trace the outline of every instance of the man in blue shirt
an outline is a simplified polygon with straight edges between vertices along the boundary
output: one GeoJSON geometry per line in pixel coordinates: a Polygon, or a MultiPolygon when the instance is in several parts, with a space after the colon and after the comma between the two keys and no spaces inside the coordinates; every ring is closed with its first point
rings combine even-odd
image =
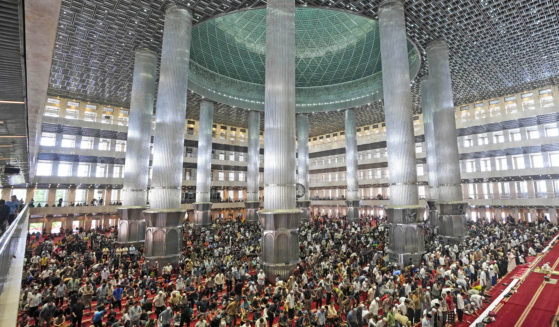
{"type": "Polygon", "coordinates": [[[12,195],[11,197],[11,201],[6,202],[6,206],[8,206],[10,210],[8,221],[8,225],[9,225],[15,220],[16,216],[17,210],[20,204],[15,195],[12,195]]]}
{"type": "Polygon", "coordinates": [[[103,317],[106,312],[103,307],[104,306],[98,306],[92,318],[92,322],[95,327],[102,327],[103,321],[103,317]]]}
{"type": "Polygon", "coordinates": [[[122,311],[122,307],[121,303],[122,297],[124,291],[123,288],[119,285],[117,285],[113,291],[113,309],[116,309],[117,306],[121,312],[122,311]]]}

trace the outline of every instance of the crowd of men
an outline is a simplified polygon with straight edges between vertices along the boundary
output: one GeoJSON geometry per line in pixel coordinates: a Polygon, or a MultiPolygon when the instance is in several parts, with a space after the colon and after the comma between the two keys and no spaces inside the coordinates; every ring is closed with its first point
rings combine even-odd
{"type": "Polygon", "coordinates": [[[542,250],[543,246],[558,230],[544,221],[532,223],[469,223],[467,236],[461,244],[445,245],[426,228],[426,251],[420,264],[400,268],[388,262],[385,253],[387,238],[385,221],[376,217],[365,218],[359,223],[349,223],[343,219],[319,217],[302,224],[299,232],[301,261],[289,279],[269,283],[259,265],[261,228],[256,222],[218,221],[210,227],[197,228],[185,223],[183,252],[179,264],[158,266],[143,259],[141,247],[115,245],[116,233],[105,230],[81,231],[59,235],[42,235],[40,239],[30,238],[27,249],[21,295],[20,326],[165,326],[258,326],[368,326],[372,327],[421,325],[430,327],[446,326],[476,313],[483,304],[487,293],[507,272],[542,250]]]}

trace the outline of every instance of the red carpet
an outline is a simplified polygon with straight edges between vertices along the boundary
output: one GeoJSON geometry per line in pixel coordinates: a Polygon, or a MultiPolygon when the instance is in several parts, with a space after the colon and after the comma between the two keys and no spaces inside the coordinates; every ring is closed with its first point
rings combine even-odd
{"type": "MultiPolygon", "coordinates": [[[[531,270],[528,274],[525,280],[520,282],[515,294],[511,296],[508,300],[504,300],[496,310],[497,314],[496,321],[490,326],[513,326],[517,327],[522,326],[548,326],[551,319],[556,313],[559,306],[559,284],[544,283],[544,274],[535,272],[531,270]]],[[[539,267],[546,262],[550,262],[553,266],[559,259],[559,243],[556,243],[546,255],[535,265],[531,268],[539,267]]],[[[551,278],[558,279],[557,275],[551,278]]]]}

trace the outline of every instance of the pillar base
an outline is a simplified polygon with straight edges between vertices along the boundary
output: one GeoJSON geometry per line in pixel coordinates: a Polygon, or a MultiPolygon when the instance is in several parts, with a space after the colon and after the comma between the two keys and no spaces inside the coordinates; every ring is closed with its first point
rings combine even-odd
{"type": "Polygon", "coordinates": [[[148,208],[145,206],[128,206],[126,207],[116,208],[119,215],[118,231],[117,244],[142,244],[145,240],[146,223],[142,212],[148,208]]]}
{"type": "Polygon", "coordinates": [[[194,225],[197,226],[204,226],[211,225],[212,223],[211,213],[212,203],[210,202],[197,202],[193,204],[194,206],[194,225]]]}
{"type": "Polygon", "coordinates": [[[247,201],[246,203],[245,201],[246,218],[246,222],[257,222],[258,220],[258,211],[260,207],[260,202],[258,201],[247,201]]]}
{"type": "Polygon", "coordinates": [[[176,263],[179,261],[183,239],[182,225],[186,211],[179,209],[161,209],[159,210],[147,210],[143,212],[145,218],[146,226],[144,252],[145,259],[151,262],[158,262],[160,265],[170,263],[176,263]]]}
{"type": "Polygon", "coordinates": [[[310,205],[311,201],[309,200],[300,200],[302,201],[297,201],[296,205],[297,209],[301,210],[302,212],[300,219],[302,221],[309,221],[310,219],[310,205]]]}
{"type": "Polygon", "coordinates": [[[437,204],[434,200],[428,200],[427,202],[428,208],[428,212],[429,222],[431,229],[435,232],[437,232],[440,226],[439,213],[438,209],[437,204]]]}
{"type": "Polygon", "coordinates": [[[346,200],[347,210],[347,219],[349,222],[358,221],[360,220],[359,210],[360,208],[360,200],[346,200]]]}
{"type": "Polygon", "coordinates": [[[461,202],[439,202],[439,233],[442,237],[444,242],[448,244],[460,243],[466,234],[466,223],[465,210],[467,203],[461,202]]]}
{"type": "Polygon", "coordinates": [[[389,234],[390,240],[387,250],[389,261],[403,267],[409,265],[411,260],[411,264],[417,265],[420,263],[422,256],[425,251],[425,244],[422,218],[425,208],[417,205],[415,206],[391,206],[386,208],[386,212],[390,226],[390,230],[389,234]]]}
{"type": "Polygon", "coordinates": [[[299,252],[298,233],[301,210],[295,209],[288,209],[284,210],[263,210],[258,212],[260,221],[263,228],[261,261],[262,267],[266,275],[267,280],[273,282],[278,276],[283,282],[287,280],[300,261],[299,252]]]}

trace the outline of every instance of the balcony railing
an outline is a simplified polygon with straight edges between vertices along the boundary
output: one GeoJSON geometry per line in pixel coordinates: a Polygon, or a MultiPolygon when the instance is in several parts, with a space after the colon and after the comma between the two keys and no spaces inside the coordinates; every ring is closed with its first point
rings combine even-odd
{"type": "Polygon", "coordinates": [[[0,238],[0,301],[3,307],[2,309],[3,313],[0,317],[0,326],[15,326],[16,324],[21,284],[21,278],[23,269],[25,250],[28,229],[29,213],[29,207],[25,206],[24,208],[0,238]]]}

